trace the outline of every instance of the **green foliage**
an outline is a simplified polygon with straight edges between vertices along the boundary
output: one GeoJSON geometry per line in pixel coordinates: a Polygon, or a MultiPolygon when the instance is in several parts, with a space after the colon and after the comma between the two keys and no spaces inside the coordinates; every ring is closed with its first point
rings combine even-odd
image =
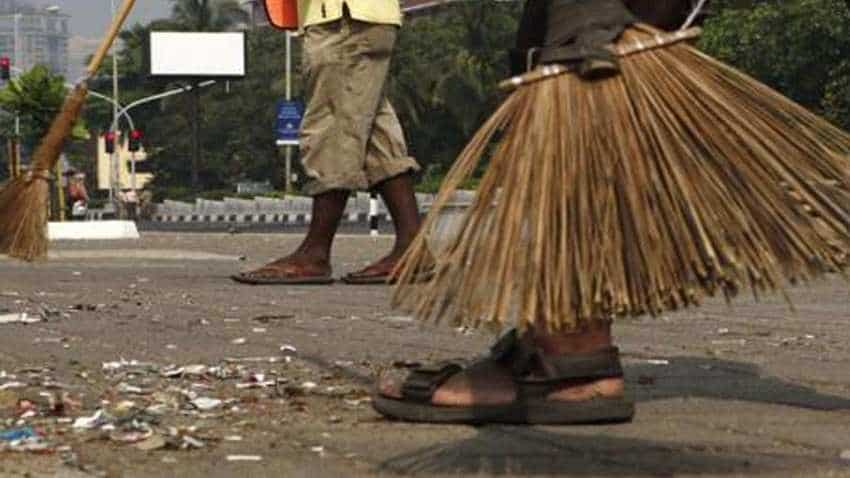
{"type": "Polygon", "coordinates": [[[402,29],[391,76],[390,95],[405,128],[412,153],[432,175],[444,172],[485,118],[493,111],[499,100],[495,85],[509,74],[507,51],[512,44],[520,13],[520,5],[513,3],[477,2],[461,2],[436,15],[413,19],[402,29]]]}
{"type": "MultiPolygon", "coordinates": [[[[4,116],[4,131],[13,131],[13,119],[15,115],[19,115],[21,121],[22,143],[30,148],[34,146],[47,131],[53,119],[60,110],[66,95],[65,81],[63,77],[52,74],[46,66],[38,65],[32,69],[13,79],[0,92],[0,107],[11,115],[4,116]]],[[[75,139],[85,139],[86,133],[83,125],[79,124],[74,129],[75,139]]]]}
{"type": "Polygon", "coordinates": [[[850,70],[846,59],[850,53],[850,11],[845,0],[781,0],[783,1],[741,2],[723,9],[707,22],[701,46],[708,53],[739,68],[783,93],[806,107],[826,116],[846,128],[850,125],[848,110],[850,103],[850,70]]]}
{"type": "MultiPolygon", "coordinates": [[[[501,100],[494,85],[508,75],[507,49],[513,45],[522,2],[457,2],[432,15],[411,18],[402,28],[388,86],[389,95],[403,123],[412,154],[425,166],[420,190],[436,191],[442,176],[475,131],[501,100]]],[[[850,15],[844,0],[711,0],[711,16],[700,45],[708,53],[739,68],[844,127],[850,128],[850,15]]],[[[285,35],[265,27],[248,33],[248,76],[231,84],[228,92],[222,84],[203,90],[202,166],[201,182],[211,198],[233,193],[237,181],[269,179],[280,186],[283,160],[274,145],[274,104],[283,97],[285,35]]],[[[177,86],[166,80],[150,78],[145,70],[144,46],[149,31],[168,29],[214,31],[233,28],[248,19],[235,0],[175,0],[172,17],[130,27],[122,33],[122,47],[118,53],[122,104],[177,86]]],[[[133,117],[145,133],[145,142],[157,177],[154,187],[158,197],[190,199],[190,152],[189,95],[182,95],[134,110],[133,117]]],[[[87,122],[105,129],[111,120],[111,106],[92,99],[86,114],[87,122]]],[[[92,83],[95,91],[111,91],[111,67],[108,62],[92,83]]],[[[299,41],[295,41],[295,95],[300,96],[299,41]]]]}

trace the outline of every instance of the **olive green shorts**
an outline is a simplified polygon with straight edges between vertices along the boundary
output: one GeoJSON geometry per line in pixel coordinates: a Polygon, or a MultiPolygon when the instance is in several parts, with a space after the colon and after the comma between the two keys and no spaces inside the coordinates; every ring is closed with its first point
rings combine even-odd
{"type": "Polygon", "coordinates": [[[308,26],[304,34],[304,66],[308,100],[301,131],[301,161],[309,179],[304,189],[305,194],[316,195],[332,190],[365,190],[383,181],[405,173],[418,171],[421,167],[408,154],[403,131],[395,112],[385,94],[390,62],[398,32],[397,26],[365,23],[345,18],[337,22],[308,26]]]}

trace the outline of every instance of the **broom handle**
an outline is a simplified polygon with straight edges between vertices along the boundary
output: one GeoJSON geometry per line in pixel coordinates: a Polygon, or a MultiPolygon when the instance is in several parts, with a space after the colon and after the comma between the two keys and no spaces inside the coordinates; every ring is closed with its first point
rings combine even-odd
{"type": "Polygon", "coordinates": [[[90,78],[96,73],[110,49],[114,41],[120,32],[136,1],[137,0],[125,0],[119,9],[117,14],[114,18],[110,29],[104,38],[89,64],[86,71],[86,78],[90,78]]]}

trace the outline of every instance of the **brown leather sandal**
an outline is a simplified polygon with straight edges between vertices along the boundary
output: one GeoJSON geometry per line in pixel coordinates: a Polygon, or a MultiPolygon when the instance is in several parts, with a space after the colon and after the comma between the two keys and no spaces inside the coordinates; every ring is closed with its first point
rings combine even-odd
{"type": "Polygon", "coordinates": [[[330,273],[319,275],[304,274],[304,268],[298,265],[290,264],[283,267],[275,267],[273,263],[255,270],[232,275],[231,279],[239,283],[253,285],[323,285],[332,284],[334,280],[330,273]]]}
{"type": "Polygon", "coordinates": [[[623,373],[617,347],[611,347],[594,353],[554,357],[545,355],[538,349],[519,340],[516,331],[511,331],[492,348],[489,356],[482,359],[496,362],[510,369],[517,391],[517,398],[511,403],[500,405],[477,405],[466,407],[433,405],[432,399],[437,389],[450,378],[468,367],[463,361],[449,361],[414,368],[403,383],[401,399],[386,396],[376,391],[372,403],[376,411],[390,418],[411,422],[472,424],[526,424],[555,425],[628,422],[634,417],[635,409],[633,401],[621,397],[615,398],[599,397],[577,402],[546,399],[550,393],[567,383],[622,377],[623,373]]]}

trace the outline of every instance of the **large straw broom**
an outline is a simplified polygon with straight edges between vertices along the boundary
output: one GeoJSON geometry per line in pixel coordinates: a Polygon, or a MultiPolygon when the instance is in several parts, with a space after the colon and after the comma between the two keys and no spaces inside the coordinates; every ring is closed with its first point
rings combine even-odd
{"type": "Polygon", "coordinates": [[[781,290],[788,282],[805,281],[847,267],[850,233],[850,136],[746,75],[707,56],[681,40],[695,35],[696,29],[666,34],[641,24],[627,30],[615,48],[621,57],[622,75],[588,83],[561,66],[544,66],[501,85],[515,90],[473,138],[448,175],[419,236],[400,264],[395,303],[426,319],[447,320],[459,325],[500,327],[511,321],[522,329],[531,326],[564,332],[589,321],[652,314],[698,305],[704,296],[722,293],[729,299],[746,286],[756,293],[781,290]],[[445,239],[434,233],[453,194],[486,156],[490,161],[475,198],[456,235],[445,239]],[[416,274],[436,261],[432,281],[416,284],[416,274]]]}
{"type": "Polygon", "coordinates": [[[47,133],[34,153],[28,173],[12,180],[0,188],[0,253],[28,261],[46,257],[47,251],[47,216],[49,192],[48,183],[50,172],[54,171],[66,139],[70,134],[80,114],[87,97],[87,88],[86,83],[97,71],[112,45],[134,5],[136,0],[124,0],[110,28],[86,69],[86,74],[66,98],[60,112],[54,119],[47,133]]]}

